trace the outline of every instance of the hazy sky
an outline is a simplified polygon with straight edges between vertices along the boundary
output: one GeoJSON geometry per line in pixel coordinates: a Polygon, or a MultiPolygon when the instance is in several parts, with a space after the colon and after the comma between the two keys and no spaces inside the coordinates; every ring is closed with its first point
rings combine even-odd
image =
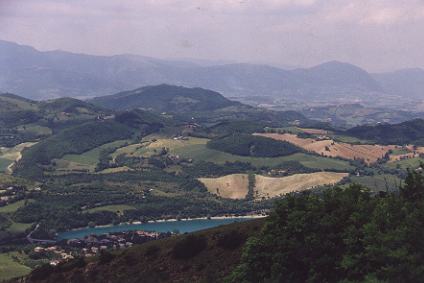
{"type": "Polygon", "coordinates": [[[373,71],[406,67],[424,67],[424,0],[236,0],[48,0],[0,0],[0,38],[30,45],[42,50],[59,49],[94,54],[111,54],[130,53],[163,58],[198,58],[267,63],[277,65],[307,66],[330,60],[339,60],[353,63],[373,71]]]}

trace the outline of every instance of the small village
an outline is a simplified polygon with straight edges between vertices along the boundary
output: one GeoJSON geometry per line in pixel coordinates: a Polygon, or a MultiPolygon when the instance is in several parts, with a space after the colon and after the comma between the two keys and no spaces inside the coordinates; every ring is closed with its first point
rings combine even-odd
{"type": "Polygon", "coordinates": [[[138,231],[129,231],[87,236],[81,239],[64,239],[55,243],[45,244],[41,244],[35,247],[33,251],[39,258],[48,258],[50,265],[55,266],[63,262],[79,257],[93,257],[106,250],[117,250],[127,248],[132,246],[135,244],[141,244],[153,240],[169,237],[173,234],[169,232],[165,233],[153,232],[137,230],[138,231]]]}

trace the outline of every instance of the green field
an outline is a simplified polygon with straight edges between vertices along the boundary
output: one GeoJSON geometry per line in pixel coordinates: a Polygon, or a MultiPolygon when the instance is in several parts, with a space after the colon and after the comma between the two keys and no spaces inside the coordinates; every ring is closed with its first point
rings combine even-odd
{"type": "Polygon", "coordinates": [[[5,172],[7,168],[12,162],[13,161],[4,158],[0,158],[0,172],[5,172]]]}
{"type": "Polygon", "coordinates": [[[34,224],[32,223],[21,223],[13,222],[12,220],[12,224],[7,228],[7,232],[8,231],[12,233],[20,233],[24,232],[34,224]]]}
{"type": "Polygon", "coordinates": [[[17,262],[13,259],[12,254],[0,254],[0,281],[4,281],[17,277],[23,276],[28,274],[31,270],[30,268],[21,264],[17,262]]]}
{"type": "MultiPolygon", "coordinates": [[[[16,210],[25,205],[25,200],[21,200],[14,203],[1,207],[0,208],[0,213],[11,213],[16,212],[16,210]]],[[[30,201],[32,200],[27,200],[30,201]]]]}
{"type": "Polygon", "coordinates": [[[389,191],[393,191],[398,189],[401,182],[401,179],[394,175],[386,174],[382,174],[384,175],[362,176],[351,176],[350,179],[353,182],[364,186],[374,191],[385,191],[388,189],[389,191]]]}
{"type": "Polygon", "coordinates": [[[359,138],[349,136],[341,135],[332,135],[331,138],[338,142],[342,142],[352,144],[375,144],[375,142],[367,140],[357,139],[359,138]]]}
{"type": "MultiPolygon", "coordinates": [[[[298,153],[287,156],[277,157],[258,157],[240,156],[208,148],[206,145],[209,139],[197,138],[190,138],[187,140],[176,140],[168,138],[157,138],[156,142],[146,142],[142,144],[134,144],[119,149],[112,155],[126,154],[130,156],[142,156],[147,157],[151,155],[154,151],[164,147],[168,149],[170,154],[178,155],[184,158],[190,158],[196,161],[207,161],[219,164],[223,164],[226,162],[234,162],[238,161],[245,162],[249,162],[256,167],[269,166],[276,166],[284,162],[291,161],[298,161],[307,168],[326,170],[336,169],[341,170],[351,170],[355,168],[346,161],[337,159],[323,157],[302,153],[298,153]]],[[[153,138],[149,136],[149,141],[153,138]]]]}
{"type": "Polygon", "coordinates": [[[390,168],[399,168],[405,170],[409,168],[411,169],[415,169],[419,167],[420,167],[421,163],[424,163],[424,159],[419,157],[415,157],[415,158],[406,159],[394,162],[390,162],[385,165],[386,166],[390,168]]]}
{"type": "Polygon", "coordinates": [[[239,156],[207,148],[206,145],[192,145],[194,146],[176,149],[174,153],[187,158],[191,158],[195,160],[208,161],[223,165],[226,162],[236,162],[234,161],[249,162],[256,167],[269,166],[276,166],[284,162],[291,161],[298,161],[306,167],[314,169],[329,169],[350,170],[354,168],[346,161],[328,158],[300,153],[293,154],[288,156],[267,158],[255,157],[239,156]]]}
{"type": "Polygon", "coordinates": [[[98,163],[101,152],[101,151],[106,149],[115,147],[119,147],[123,145],[129,141],[127,140],[119,140],[113,142],[104,144],[100,146],[88,151],[81,154],[71,154],[65,155],[62,159],[64,160],[73,162],[78,163],[83,165],[87,165],[94,166],[98,163]]]}
{"type": "Polygon", "coordinates": [[[122,204],[123,205],[110,205],[97,207],[86,210],[86,212],[93,213],[93,212],[106,211],[117,213],[121,213],[126,210],[134,210],[135,208],[134,206],[122,204]]]}
{"type": "Polygon", "coordinates": [[[28,125],[24,125],[17,127],[18,131],[20,132],[33,134],[39,136],[47,136],[52,134],[52,130],[50,128],[34,124],[26,124],[28,125]]]}

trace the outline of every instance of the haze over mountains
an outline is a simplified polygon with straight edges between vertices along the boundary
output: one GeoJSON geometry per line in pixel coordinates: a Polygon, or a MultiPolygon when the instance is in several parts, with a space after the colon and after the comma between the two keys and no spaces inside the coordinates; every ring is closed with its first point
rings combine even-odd
{"type": "Polygon", "coordinates": [[[198,62],[164,60],[134,55],[98,56],[79,54],[61,51],[53,51],[41,52],[31,47],[0,40],[0,92],[10,92],[34,99],[42,99],[67,96],[86,98],[111,94],[148,85],[163,84],[162,83],[205,88],[220,92],[227,96],[267,96],[301,100],[339,98],[351,97],[366,98],[377,94],[382,95],[387,94],[416,99],[424,95],[424,71],[420,69],[404,70],[381,74],[371,74],[360,68],[350,64],[332,61],[314,67],[289,70],[263,65],[245,64],[224,64],[220,65],[202,64],[198,62]]]}

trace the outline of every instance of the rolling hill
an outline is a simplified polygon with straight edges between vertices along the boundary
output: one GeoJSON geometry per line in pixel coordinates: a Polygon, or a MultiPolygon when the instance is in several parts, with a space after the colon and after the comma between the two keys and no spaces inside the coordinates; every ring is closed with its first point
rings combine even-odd
{"type": "Polygon", "coordinates": [[[188,112],[212,111],[222,108],[241,105],[240,103],[229,100],[225,98],[220,94],[216,92],[200,88],[189,88],[167,85],[160,85],[156,86],[148,86],[129,91],[122,92],[114,95],[100,97],[90,100],[91,103],[106,108],[116,110],[125,110],[138,108],[160,112],[186,113],[188,112]]]}
{"type": "Polygon", "coordinates": [[[398,124],[382,124],[374,126],[367,126],[367,125],[355,127],[350,129],[345,132],[348,135],[358,138],[366,140],[371,140],[381,144],[397,144],[402,145],[407,144],[424,145],[424,119],[413,119],[415,120],[408,121],[398,124]]]}
{"type": "Polygon", "coordinates": [[[7,93],[5,94],[0,94],[0,146],[5,146],[7,147],[14,146],[25,141],[34,141],[46,137],[67,127],[96,119],[99,117],[110,115],[111,111],[102,109],[98,107],[82,101],[72,98],[62,98],[39,102],[31,100],[12,94],[7,93]]]}

